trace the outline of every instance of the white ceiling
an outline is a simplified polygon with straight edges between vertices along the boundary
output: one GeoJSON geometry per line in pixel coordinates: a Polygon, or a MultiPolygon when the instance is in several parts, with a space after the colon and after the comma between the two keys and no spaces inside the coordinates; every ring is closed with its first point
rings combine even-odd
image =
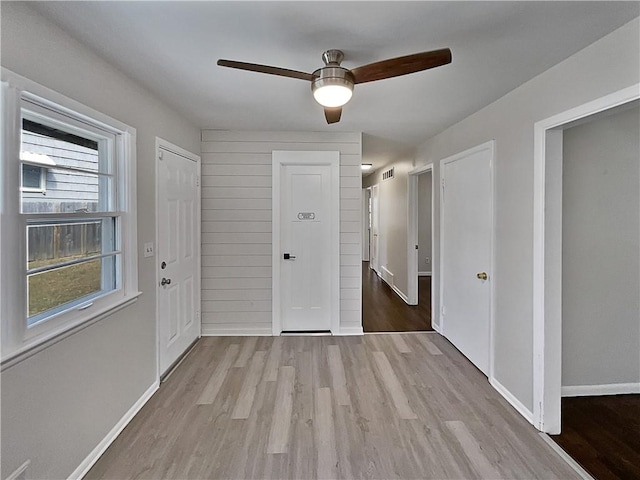
{"type": "Polygon", "coordinates": [[[244,130],[357,131],[364,132],[364,161],[373,162],[375,169],[491,102],[639,15],[639,2],[586,1],[410,2],[223,2],[219,1],[111,2],[61,2],[45,1],[30,4],[94,51],[165,100],[203,128],[244,130]],[[321,53],[329,47],[345,51],[344,67],[351,68],[383,59],[447,47],[452,50],[452,64],[411,75],[356,86],[352,100],[345,106],[340,124],[326,125],[321,107],[313,100],[308,82],[219,67],[215,63],[220,58],[272,65],[310,72],[322,66],[321,53]]]}

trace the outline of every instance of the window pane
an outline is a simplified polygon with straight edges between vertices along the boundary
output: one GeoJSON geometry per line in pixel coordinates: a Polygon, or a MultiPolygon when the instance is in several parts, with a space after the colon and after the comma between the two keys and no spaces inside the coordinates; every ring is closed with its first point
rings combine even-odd
{"type": "Polygon", "coordinates": [[[113,179],[111,177],[56,168],[47,169],[46,183],[47,187],[46,196],[22,192],[22,213],[76,213],[109,212],[115,210],[112,192],[113,179]]]}
{"type": "Polygon", "coordinates": [[[28,312],[29,317],[27,324],[31,326],[59,310],[63,310],[88,300],[103,292],[115,289],[115,281],[116,255],[105,258],[92,260],[69,266],[34,274],[28,276],[28,312]]]}
{"type": "Polygon", "coordinates": [[[22,213],[63,213],[86,212],[106,212],[115,210],[115,197],[112,182],[112,176],[105,173],[110,171],[109,141],[105,139],[101,141],[81,136],[71,127],[66,131],[31,121],[23,118],[22,140],[20,157],[23,162],[23,169],[46,168],[46,195],[22,191],[22,213]]]}
{"type": "Polygon", "coordinates": [[[99,145],[96,140],[85,138],[76,134],[57,129],[31,121],[23,118],[22,140],[21,151],[45,155],[58,166],[80,169],[94,172],[103,171],[99,169],[99,145]]]}
{"type": "Polygon", "coordinates": [[[114,251],[113,223],[116,221],[112,218],[101,220],[91,220],[83,222],[29,225],[27,225],[28,266],[29,270],[49,265],[53,265],[75,260],[80,258],[93,256],[114,251]]]}
{"type": "Polygon", "coordinates": [[[42,168],[33,165],[23,164],[22,167],[22,187],[29,189],[36,189],[41,190],[42,188],[41,182],[42,168]]]}

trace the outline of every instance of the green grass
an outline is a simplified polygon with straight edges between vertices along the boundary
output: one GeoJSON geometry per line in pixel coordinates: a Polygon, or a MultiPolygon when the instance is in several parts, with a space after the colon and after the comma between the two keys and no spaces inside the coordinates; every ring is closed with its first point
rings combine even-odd
{"type": "MultiPolygon", "coordinates": [[[[63,304],[101,290],[101,259],[75,265],[30,276],[28,281],[29,291],[29,317],[63,304]]],[[[48,262],[31,262],[28,268],[35,268],[48,262]]],[[[61,262],[58,258],[55,263],[61,262]]]]}

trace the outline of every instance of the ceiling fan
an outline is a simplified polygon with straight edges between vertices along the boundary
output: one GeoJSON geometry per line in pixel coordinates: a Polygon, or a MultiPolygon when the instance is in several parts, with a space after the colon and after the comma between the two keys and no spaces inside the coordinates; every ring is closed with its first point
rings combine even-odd
{"type": "Polygon", "coordinates": [[[322,56],[325,66],[310,73],[270,66],[220,59],[216,64],[220,66],[281,76],[310,81],[312,93],[317,102],[324,107],[325,118],[328,124],[339,122],[341,117],[342,107],[350,100],[355,84],[363,83],[385,79],[417,72],[451,63],[451,52],[449,48],[437,50],[413,54],[380,61],[349,70],[340,65],[344,58],[343,51],[333,49],[325,51],[322,56]]]}

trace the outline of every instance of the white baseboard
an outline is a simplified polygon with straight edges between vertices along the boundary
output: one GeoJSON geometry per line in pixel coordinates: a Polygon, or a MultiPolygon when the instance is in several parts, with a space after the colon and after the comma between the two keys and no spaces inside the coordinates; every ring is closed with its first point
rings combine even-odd
{"type": "Polygon", "coordinates": [[[489,382],[498,393],[500,393],[505,399],[510,404],[515,408],[517,412],[521,414],[529,423],[533,424],[533,416],[532,412],[521,403],[510,391],[494,378],[493,377],[489,379],[489,382]]]}
{"type": "Polygon", "coordinates": [[[561,458],[580,476],[582,480],[595,480],[592,476],[561,447],[554,440],[550,438],[548,434],[543,432],[538,433],[548,446],[561,458]]]}
{"type": "Polygon", "coordinates": [[[395,286],[394,281],[394,274],[384,267],[381,267],[382,273],[380,276],[381,279],[387,283],[390,287],[403,301],[409,305],[413,305],[409,301],[408,297],[397,287],[395,286]]]}
{"type": "Polygon", "coordinates": [[[364,335],[363,329],[361,325],[357,327],[341,327],[340,330],[339,334],[336,336],[359,336],[364,335]]]}
{"type": "Polygon", "coordinates": [[[608,384],[600,385],[570,386],[561,386],[561,397],[567,397],[592,396],[612,395],[631,394],[640,394],[640,382],[635,383],[608,384]]]}
{"type": "Polygon", "coordinates": [[[435,323],[432,320],[432,327],[434,331],[441,335],[442,335],[442,331],[440,325],[435,323]]]}
{"type": "Polygon", "coordinates": [[[385,282],[391,286],[395,285],[394,284],[394,274],[389,270],[386,267],[382,266],[380,270],[381,270],[381,277],[385,282]]]}
{"type": "Polygon", "coordinates": [[[124,415],[112,429],[96,447],[91,452],[68,478],[71,479],[79,479],[83,478],[100,457],[128,424],[153,395],[159,387],[159,382],[157,379],[142,395],[128,411],[124,415]]]}
{"type": "Polygon", "coordinates": [[[394,285],[391,285],[391,287],[394,291],[403,301],[409,305],[411,305],[408,298],[399,288],[394,285]]]}
{"type": "Polygon", "coordinates": [[[418,275],[419,277],[424,276],[432,276],[432,272],[418,272],[418,275]]]}
{"type": "Polygon", "coordinates": [[[202,325],[201,335],[204,336],[272,336],[273,334],[271,326],[265,327],[251,327],[251,326],[236,328],[221,328],[214,325],[202,325]]]}

